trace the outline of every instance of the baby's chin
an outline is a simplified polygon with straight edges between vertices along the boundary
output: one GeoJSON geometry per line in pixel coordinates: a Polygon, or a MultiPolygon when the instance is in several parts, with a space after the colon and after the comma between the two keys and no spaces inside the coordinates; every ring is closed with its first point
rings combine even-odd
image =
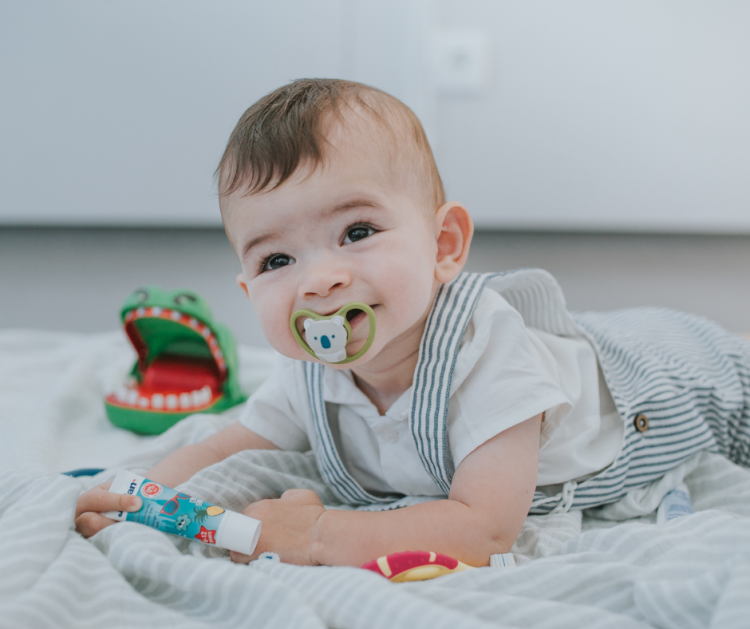
{"type": "MultiPolygon", "coordinates": [[[[349,368],[353,365],[358,365],[370,359],[371,351],[368,351],[361,359],[345,364],[329,363],[314,356],[309,353],[300,345],[296,341],[293,337],[286,339],[282,343],[274,342],[266,337],[272,348],[280,354],[286,357],[294,360],[310,362],[317,362],[334,368],[343,369],[349,368]]],[[[347,357],[352,356],[364,346],[364,342],[354,341],[346,346],[347,357]]]]}
{"type": "MultiPolygon", "coordinates": [[[[359,367],[365,365],[377,356],[381,348],[377,345],[377,341],[368,350],[365,355],[354,361],[347,363],[330,363],[324,360],[318,359],[310,354],[294,341],[292,344],[287,343],[281,344],[270,343],[273,349],[288,358],[295,360],[309,362],[316,362],[334,369],[341,370],[359,367]]],[[[356,340],[346,346],[347,357],[353,356],[364,347],[366,341],[356,340]]]]}

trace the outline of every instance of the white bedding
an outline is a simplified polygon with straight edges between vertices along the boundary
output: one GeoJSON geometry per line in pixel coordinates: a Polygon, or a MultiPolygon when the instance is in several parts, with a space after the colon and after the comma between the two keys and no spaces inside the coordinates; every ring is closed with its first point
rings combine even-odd
{"type": "MultiPolygon", "coordinates": [[[[713,454],[702,453],[675,472],[669,483],[650,488],[595,517],[577,512],[529,518],[513,550],[518,567],[478,569],[421,583],[391,584],[378,575],[354,568],[303,568],[265,560],[244,567],[230,563],[223,552],[168,536],[137,524],[121,523],[86,541],[73,530],[72,516],[79,491],[112,475],[119,466],[142,472],[174,448],[199,440],[235,420],[237,409],[220,416],[192,416],[159,437],[140,437],[112,427],[105,418],[102,398],[130,368],[134,357],[122,333],[87,335],[15,331],[0,332],[0,627],[386,627],[676,627],[750,627],[750,473],[713,454]],[[664,525],[654,525],[653,509],[668,485],[684,477],[698,512],[664,525]],[[56,473],[79,467],[110,467],[99,478],[73,479],[56,473]],[[602,518],[621,518],[641,512],[647,514],[621,522],[602,518]]],[[[249,502],[299,485],[317,490],[327,505],[337,502],[321,482],[310,454],[246,451],[201,472],[180,488],[187,492],[239,511],[249,502]]],[[[268,374],[271,354],[241,347],[241,383],[250,391],[268,374]]]]}

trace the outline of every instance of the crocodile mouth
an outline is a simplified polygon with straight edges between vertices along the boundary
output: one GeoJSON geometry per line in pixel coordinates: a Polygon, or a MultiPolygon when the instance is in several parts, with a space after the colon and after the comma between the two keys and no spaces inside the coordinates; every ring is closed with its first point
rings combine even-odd
{"type": "Polygon", "coordinates": [[[138,355],[138,360],[129,378],[105,399],[108,404],[120,408],[171,414],[176,413],[183,414],[206,411],[221,400],[227,376],[227,364],[215,333],[208,325],[192,316],[168,308],[152,307],[138,307],[125,312],[123,319],[125,330],[138,355]]]}

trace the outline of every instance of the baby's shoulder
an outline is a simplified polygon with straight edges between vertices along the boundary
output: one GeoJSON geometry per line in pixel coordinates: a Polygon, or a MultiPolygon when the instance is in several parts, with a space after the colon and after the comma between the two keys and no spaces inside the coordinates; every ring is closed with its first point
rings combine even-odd
{"type": "Polygon", "coordinates": [[[278,392],[283,392],[289,397],[297,397],[306,390],[306,376],[305,371],[307,362],[293,359],[285,356],[281,354],[277,354],[274,359],[272,370],[264,384],[278,392]]]}
{"type": "Polygon", "coordinates": [[[487,373],[492,374],[491,379],[501,378],[509,369],[513,370],[520,366],[519,360],[533,356],[532,341],[528,330],[521,315],[503,296],[490,289],[485,289],[478,299],[475,309],[464,333],[454,367],[452,387],[454,391],[466,380],[484,379],[487,373]]]}
{"type": "Polygon", "coordinates": [[[503,319],[501,318],[522,319],[520,312],[499,292],[491,287],[484,287],[479,296],[472,317],[472,319],[475,323],[494,318],[503,319]]]}
{"type": "Polygon", "coordinates": [[[506,307],[512,308],[523,321],[526,327],[543,330],[557,335],[576,335],[581,331],[567,308],[562,288],[550,273],[541,269],[518,269],[518,270],[495,274],[488,274],[480,300],[491,300],[497,309],[496,316],[501,312],[507,313],[506,307]],[[500,297],[504,303],[503,305],[495,296],[500,297]]]}
{"type": "Polygon", "coordinates": [[[506,344],[518,338],[524,338],[528,336],[524,319],[520,312],[499,293],[491,288],[484,288],[478,299],[467,329],[464,343],[470,342],[486,344],[493,340],[498,341],[502,338],[506,344]]]}

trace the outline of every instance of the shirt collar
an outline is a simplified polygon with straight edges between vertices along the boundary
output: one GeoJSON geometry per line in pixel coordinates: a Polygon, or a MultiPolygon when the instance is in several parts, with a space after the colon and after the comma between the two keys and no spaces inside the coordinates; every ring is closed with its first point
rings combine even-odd
{"type": "MultiPolygon", "coordinates": [[[[323,367],[323,400],[327,402],[346,405],[352,407],[357,407],[357,412],[362,415],[368,415],[381,416],[375,405],[369,399],[356,385],[351,370],[340,370],[323,367]]],[[[393,404],[385,414],[392,419],[407,420],[410,412],[412,387],[409,387],[393,404]]]]}
{"type": "MultiPolygon", "coordinates": [[[[506,308],[510,307],[501,296],[493,292],[488,299],[486,290],[478,301],[477,305],[464,333],[452,376],[450,396],[455,392],[472,370],[486,348],[491,329],[492,317],[498,307],[493,300],[500,299],[506,308]]],[[[363,415],[380,415],[375,406],[355,384],[351,369],[341,370],[323,367],[323,401],[355,407],[359,407],[358,411],[363,415]]],[[[412,386],[389,408],[386,414],[391,417],[406,420],[410,415],[412,386]]]]}

